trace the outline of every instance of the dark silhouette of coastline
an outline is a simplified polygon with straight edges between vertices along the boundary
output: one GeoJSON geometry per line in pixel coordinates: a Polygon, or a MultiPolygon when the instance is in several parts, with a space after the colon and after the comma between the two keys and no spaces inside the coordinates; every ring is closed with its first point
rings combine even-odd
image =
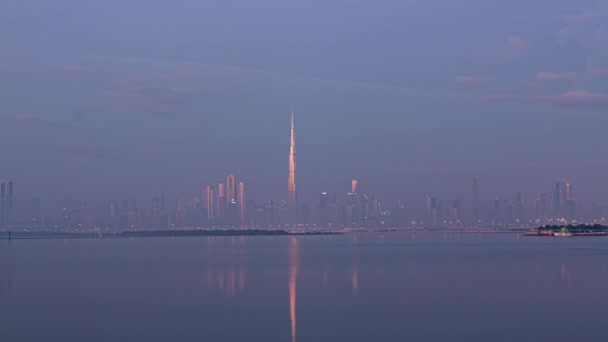
{"type": "Polygon", "coordinates": [[[535,231],[526,233],[525,236],[538,236],[549,235],[560,232],[565,231],[569,233],[573,236],[608,236],[608,226],[597,224],[590,225],[588,224],[580,224],[578,225],[546,225],[538,227],[535,231]]]}
{"type": "MultiPolygon", "coordinates": [[[[139,231],[129,231],[117,233],[108,233],[104,234],[86,233],[48,232],[12,232],[11,240],[26,239],[66,239],[71,238],[75,239],[96,238],[135,238],[158,237],[190,237],[213,236],[290,236],[327,235],[338,235],[343,234],[338,232],[302,232],[294,233],[283,230],[262,230],[252,229],[244,230],[232,229],[230,230],[161,230],[139,231]]],[[[5,236],[0,237],[0,239],[9,240],[8,232],[5,236]]]]}

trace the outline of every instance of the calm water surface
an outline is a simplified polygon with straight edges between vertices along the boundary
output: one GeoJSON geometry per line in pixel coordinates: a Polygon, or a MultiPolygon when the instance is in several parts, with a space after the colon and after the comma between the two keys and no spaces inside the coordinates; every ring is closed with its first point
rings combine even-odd
{"type": "Polygon", "coordinates": [[[226,237],[81,240],[26,240],[0,241],[0,341],[349,341],[607,341],[608,332],[608,238],[548,238],[522,237],[512,234],[430,234],[393,233],[384,234],[302,237],[226,237]]]}

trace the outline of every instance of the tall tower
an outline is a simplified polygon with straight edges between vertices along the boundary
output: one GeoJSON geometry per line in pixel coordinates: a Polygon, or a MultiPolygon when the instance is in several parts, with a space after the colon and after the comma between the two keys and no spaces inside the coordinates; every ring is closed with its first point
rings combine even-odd
{"type": "Polygon", "coordinates": [[[225,194],[226,200],[228,204],[236,200],[235,175],[230,173],[227,177],[226,188],[226,192],[225,194]]]}
{"type": "Polygon", "coordinates": [[[0,201],[1,199],[0,208],[1,213],[0,218],[2,226],[9,226],[13,224],[13,211],[14,207],[13,188],[13,181],[1,181],[0,184],[0,201]]]}
{"type": "Polygon", "coordinates": [[[294,223],[296,216],[297,212],[296,189],[296,160],[295,137],[294,112],[292,106],[291,127],[290,137],[289,162],[288,187],[288,199],[287,204],[289,216],[290,220],[294,223]]]}
{"type": "Polygon", "coordinates": [[[203,202],[206,209],[207,223],[210,224],[214,219],[214,190],[212,186],[208,185],[204,187],[203,192],[203,202]]]}
{"type": "Polygon", "coordinates": [[[237,207],[239,222],[242,226],[246,224],[246,212],[245,191],[245,184],[244,182],[240,182],[238,183],[237,194],[237,202],[238,206],[237,207]]]}
{"type": "Polygon", "coordinates": [[[224,223],[223,222],[225,209],[226,205],[225,192],[225,187],[223,183],[219,183],[218,185],[217,194],[216,213],[216,217],[220,224],[224,223]]]}

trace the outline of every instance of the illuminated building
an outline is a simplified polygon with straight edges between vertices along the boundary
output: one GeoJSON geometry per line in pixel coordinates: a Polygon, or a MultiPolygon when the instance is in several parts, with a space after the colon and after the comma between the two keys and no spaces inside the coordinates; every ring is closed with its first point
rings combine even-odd
{"type": "Polygon", "coordinates": [[[236,196],[235,179],[235,175],[230,173],[227,177],[226,186],[226,191],[225,195],[226,199],[226,203],[228,204],[233,201],[236,201],[236,196]]]}
{"type": "Polygon", "coordinates": [[[294,113],[292,108],[291,124],[290,139],[290,144],[288,162],[288,187],[287,206],[290,223],[294,223],[295,219],[297,215],[297,205],[296,182],[296,159],[295,138],[295,134],[294,113]]]}
{"type": "Polygon", "coordinates": [[[225,186],[222,182],[218,184],[217,193],[216,214],[216,218],[220,224],[223,223],[225,211],[226,203],[226,199],[225,186]]]}
{"type": "Polygon", "coordinates": [[[245,183],[241,182],[238,183],[237,194],[237,211],[240,225],[241,224],[242,225],[246,224],[246,212],[245,191],[245,183]]]}
{"type": "Polygon", "coordinates": [[[207,223],[210,224],[213,222],[214,218],[214,190],[212,186],[208,185],[204,187],[203,192],[203,202],[204,206],[206,209],[206,213],[207,223]]]}

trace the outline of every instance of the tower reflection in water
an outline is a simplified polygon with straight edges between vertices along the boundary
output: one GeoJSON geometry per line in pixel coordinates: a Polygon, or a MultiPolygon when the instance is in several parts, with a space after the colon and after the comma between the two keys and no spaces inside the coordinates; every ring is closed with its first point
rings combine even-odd
{"type": "Polygon", "coordinates": [[[290,314],[291,328],[292,342],[296,342],[297,335],[296,330],[297,325],[296,322],[296,287],[298,271],[299,261],[299,250],[298,241],[296,237],[290,237],[289,254],[289,302],[290,314]]]}

